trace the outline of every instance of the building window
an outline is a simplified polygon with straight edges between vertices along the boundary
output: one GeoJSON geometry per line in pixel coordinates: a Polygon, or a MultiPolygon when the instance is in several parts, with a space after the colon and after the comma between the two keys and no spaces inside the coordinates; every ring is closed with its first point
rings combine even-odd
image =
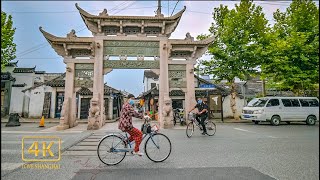
{"type": "Polygon", "coordinates": [[[156,83],[151,83],[151,89],[155,87],[156,87],[156,83]]]}

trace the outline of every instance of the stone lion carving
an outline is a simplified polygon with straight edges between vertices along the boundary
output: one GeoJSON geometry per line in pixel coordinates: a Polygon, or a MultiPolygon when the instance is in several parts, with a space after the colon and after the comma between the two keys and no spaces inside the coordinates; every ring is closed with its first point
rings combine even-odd
{"type": "Polygon", "coordinates": [[[98,100],[97,98],[92,98],[91,101],[91,105],[89,111],[89,117],[98,117],[100,113],[100,110],[98,100]]]}
{"type": "Polygon", "coordinates": [[[168,98],[164,98],[164,105],[162,111],[164,123],[164,127],[170,127],[170,123],[171,123],[173,118],[172,103],[171,99],[167,97],[168,98]]]}
{"type": "Polygon", "coordinates": [[[194,41],[194,37],[191,36],[189,32],[187,33],[186,34],[185,40],[189,40],[194,41]]]}
{"type": "Polygon", "coordinates": [[[100,14],[99,12],[99,16],[108,16],[107,9],[104,9],[100,14]]]}
{"type": "Polygon", "coordinates": [[[70,33],[67,34],[67,38],[74,38],[78,36],[76,36],[76,32],[73,28],[70,33]]]}
{"type": "Polygon", "coordinates": [[[67,105],[68,107],[68,102],[67,101],[69,100],[65,100],[63,103],[61,111],[61,114],[60,119],[64,121],[59,122],[61,123],[59,124],[68,124],[68,118],[65,116],[68,114],[68,110],[69,112],[67,105]]]}
{"type": "Polygon", "coordinates": [[[164,101],[164,105],[163,110],[162,114],[163,112],[164,117],[170,117],[172,114],[172,102],[170,98],[165,98],[164,101]]]}

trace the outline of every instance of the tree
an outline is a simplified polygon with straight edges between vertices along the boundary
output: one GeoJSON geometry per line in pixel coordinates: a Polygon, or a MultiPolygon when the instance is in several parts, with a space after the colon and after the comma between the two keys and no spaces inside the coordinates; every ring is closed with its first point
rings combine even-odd
{"type": "Polygon", "coordinates": [[[271,40],[267,48],[266,59],[262,66],[262,75],[268,78],[268,83],[270,87],[291,90],[297,95],[301,95],[306,90],[314,89],[319,81],[319,9],[313,1],[309,0],[294,0],[286,10],[286,12],[280,12],[278,9],[273,15],[275,23],[269,35],[271,40]]]}
{"type": "Polygon", "coordinates": [[[7,16],[8,15],[4,12],[1,12],[1,69],[3,69],[7,63],[14,59],[15,59],[16,45],[13,41],[15,30],[15,28],[13,28],[13,24],[12,17],[11,15],[7,16]]]}
{"type": "MultiPolygon", "coordinates": [[[[264,44],[266,33],[268,30],[267,21],[262,10],[262,6],[257,6],[250,0],[242,0],[239,5],[237,3],[234,9],[229,10],[227,6],[220,5],[220,7],[214,9],[213,16],[214,23],[213,23],[209,30],[216,38],[214,42],[209,46],[208,50],[212,57],[211,61],[202,61],[202,65],[204,65],[205,73],[214,75],[217,81],[226,80],[231,87],[231,96],[230,103],[234,118],[239,120],[239,117],[236,111],[236,89],[235,78],[237,77],[242,80],[246,80],[248,76],[253,74],[257,71],[257,67],[261,64],[264,50],[264,44]]],[[[205,38],[210,35],[200,35],[196,38],[201,39],[205,38]]]]}

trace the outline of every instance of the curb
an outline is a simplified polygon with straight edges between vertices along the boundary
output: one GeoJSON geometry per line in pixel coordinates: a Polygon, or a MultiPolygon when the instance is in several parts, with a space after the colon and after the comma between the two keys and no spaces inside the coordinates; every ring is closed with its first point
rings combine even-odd
{"type": "MultiPolygon", "coordinates": [[[[19,120],[20,123],[39,123],[40,119],[39,121],[37,120],[19,120]]],[[[45,123],[60,123],[60,120],[45,120],[45,123]]],[[[79,121],[77,118],[77,122],[80,124],[87,124],[88,122],[87,120],[83,120],[79,121]]],[[[115,118],[117,119],[110,120],[106,120],[106,123],[111,123],[115,122],[119,120],[119,118],[115,118]]],[[[8,119],[1,119],[1,123],[8,123],[8,119]]]]}

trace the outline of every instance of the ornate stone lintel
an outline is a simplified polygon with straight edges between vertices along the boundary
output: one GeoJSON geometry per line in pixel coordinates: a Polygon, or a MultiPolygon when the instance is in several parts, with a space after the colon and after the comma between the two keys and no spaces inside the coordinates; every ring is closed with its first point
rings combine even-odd
{"type": "Polygon", "coordinates": [[[127,60],[127,55],[122,56],[124,55],[119,55],[119,59],[122,60],[127,60]]]}
{"type": "Polygon", "coordinates": [[[138,55],[137,58],[138,61],[143,61],[144,60],[144,56],[142,55],[138,55]]]}

